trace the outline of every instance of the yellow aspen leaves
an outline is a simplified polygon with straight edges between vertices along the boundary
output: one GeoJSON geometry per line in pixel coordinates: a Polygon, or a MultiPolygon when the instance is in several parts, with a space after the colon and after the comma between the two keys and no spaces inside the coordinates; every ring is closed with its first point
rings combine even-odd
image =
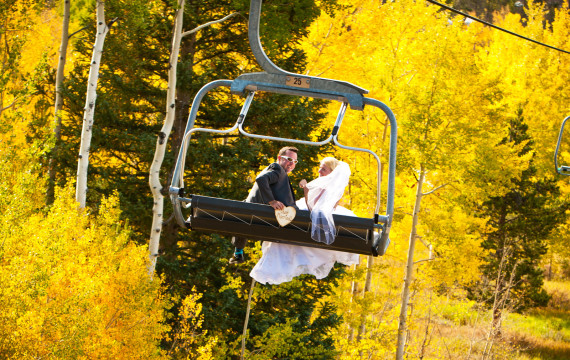
{"type": "MultiPolygon", "coordinates": [[[[0,352],[8,358],[107,358],[122,359],[145,358],[164,358],[158,344],[168,330],[165,322],[165,310],[168,304],[162,293],[160,279],[149,280],[146,269],[148,254],[145,246],[138,246],[130,242],[128,229],[120,225],[117,198],[112,196],[100,206],[100,216],[96,218],[79,211],[77,205],[70,195],[70,189],[60,190],[52,207],[47,213],[29,212],[11,224],[10,230],[2,229],[4,242],[1,250],[0,265],[0,301],[7,310],[0,314],[0,352]]],[[[11,212],[11,208],[4,208],[3,215],[11,212]]]]}

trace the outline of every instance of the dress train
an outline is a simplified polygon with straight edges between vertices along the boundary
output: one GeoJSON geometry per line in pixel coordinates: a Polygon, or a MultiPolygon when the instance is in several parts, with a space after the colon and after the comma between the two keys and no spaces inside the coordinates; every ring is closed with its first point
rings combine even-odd
{"type": "MultiPolygon", "coordinates": [[[[265,241],[262,245],[262,257],[250,272],[250,276],[260,283],[265,284],[278,284],[290,281],[295,277],[304,274],[314,275],[318,279],[325,278],[330,273],[336,261],[345,265],[359,264],[359,254],[355,254],[338,251],[292,245],[265,241]]],[[[333,214],[356,216],[352,211],[341,206],[337,206],[333,214]]],[[[297,200],[297,206],[301,209],[307,209],[305,199],[297,200]]]]}

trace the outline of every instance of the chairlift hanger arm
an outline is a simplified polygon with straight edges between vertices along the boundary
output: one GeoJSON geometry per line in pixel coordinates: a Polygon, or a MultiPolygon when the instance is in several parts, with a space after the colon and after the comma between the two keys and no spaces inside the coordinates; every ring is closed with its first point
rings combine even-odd
{"type": "Polygon", "coordinates": [[[560,174],[563,175],[570,176],[570,166],[565,166],[563,165],[559,167],[558,162],[558,155],[560,146],[563,136],[564,128],[566,123],[569,118],[570,120],[570,116],[567,116],[563,121],[561,127],[554,155],[555,170],[560,174]]]}
{"type": "Polygon", "coordinates": [[[182,212],[182,207],[183,207],[181,199],[184,195],[183,177],[185,162],[189,139],[186,139],[186,134],[193,128],[200,104],[204,96],[211,90],[223,86],[230,87],[232,82],[231,80],[215,80],[203,86],[194,97],[184,134],[183,140],[178,154],[177,159],[173,173],[171,185],[169,189],[170,198],[173,205],[173,213],[178,224],[183,227],[189,227],[182,212]]]}
{"type": "Polygon", "coordinates": [[[348,102],[353,109],[363,110],[362,96],[368,93],[367,90],[350,83],[343,81],[321,78],[287,72],[276,65],[268,58],[261,44],[260,37],[260,20],[262,0],[251,0],[250,7],[248,34],[250,46],[255,58],[265,73],[257,73],[245,74],[237,78],[232,88],[232,92],[242,93],[246,90],[254,91],[261,90],[285,94],[305,96],[348,102]]]}
{"type": "MultiPolygon", "coordinates": [[[[387,116],[390,122],[390,134],[389,157],[388,180],[388,184],[386,206],[386,216],[378,216],[378,220],[385,224],[381,236],[372,247],[376,249],[381,248],[385,249],[387,243],[393,217],[394,209],[395,176],[397,145],[397,125],[395,116],[389,107],[383,103],[374,99],[364,98],[365,103],[369,105],[374,106],[382,110],[387,116]]],[[[377,162],[378,169],[377,180],[377,201],[375,214],[379,214],[381,194],[381,165],[379,157],[371,150],[347,146],[340,144],[336,134],[333,141],[335,145],[345,149],[366,152],[374,156],[377,162]]]]}
{"type": "Polygon", "coordinates": [[[182,143],[178,155],[172,179],[173,184],[177,187],[183,187],[178,182],[183,175],[184,169],[185,158],[187,151],[189,140],[186,136],[194,127],[195,120],[203,97],[211,90],[220,87],[231,87],[232,81],[230,80],[215,80],[203,86],[194,97],[186,126],[182,143]]]}

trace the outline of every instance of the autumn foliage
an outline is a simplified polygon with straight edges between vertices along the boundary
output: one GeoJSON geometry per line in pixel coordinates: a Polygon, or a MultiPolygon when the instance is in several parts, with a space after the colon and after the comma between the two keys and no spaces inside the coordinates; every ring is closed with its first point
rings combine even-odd
{"type": "MultiPolygon", "coordinates": [[[[254,287],[245,353],[250,359],[318,357],[392,359],[396,353],[403,278],[411,277],[411,293],[405,318],[405,350],[407,358],[511,358],[521,350],[500,335],[507,314],[549,302],[543,287],[545,273],[564,282],[570,274],[568,210],[570,185],[554,173],[552,157],[561,120],[570,114],[570,55],[532,43],[450,13],[428,2],[353,0],[279,3],[265,0],[261,39],[271,58],[286,70],[301,69],[309,75],[348,81],[369,90],[368,96],[382,101],[394,111],[399,126],[395,212],[387,255],[375,258],[362,257],[358,268],[337,267],[325,281],[302,276],[284,285],[254,287]],[[408,256],[413,257],[411,273],[405,273],[408,256]],[[415,253],[407,252],[415,241],[415,253]]],[[[251,281],[248,271],[261,254],[259,244],[251,244],[246,265],[238,269],[227,266],[231,246],[226,238],[177,229],[167,203],[157,273],[148,275],[148,239],[152,206],[147,171],[163,116],[168,56],[175,2],[127,3],[107,0],[107,18],[120,18],[106,38],[95,119],[87,207],[81,211],[73,198],[80,126],[94,25],[94,12],[73,2],[70,46],[62,112],[63,136],[54,152],[52,100],[60,25],[59,9],[32,1],[10,1],[0,7],[0,245],[0,358],[133,359],[237,358],[240,354],[242,329],[251,281]],[[55,203],[46,203],[47,171],[52,164],[57,171],[55,203]]],[[[166,185],[192,97],[206,82],[257,70],[246,44],[246,2],[201,1],[188,3],[184,21],[190,28],[240,10],[240,14],[182,40],[177,88],[176,121],[160,179],[166,185]]],[[[244,198],[253,175],[271,159],[274,145],[231,136],[222,138],[197,137],[187,164],[188,187],[213,197],[244,198]]],[[[247,121],[253,132],[320,140],[330,131],[340,104],[257,95],[247,121]]],[[[301,149],[301,160],[291,178],[315,177],[319,157],[331,153],[351,165],[352,177],[342,203],[360,216],[372,216],[376,202],[377,162],[367,154],[337,149],[301,149]]],[[[544,22],[545,6],[531,3],[524,7],[524,16],[503,11],[492,14],[494,24],[559,48],[570,50],[570,13],[566,4],[555,11],[552,23],[544,22]]],[[[381,155],[382,175],[386,177],[390,123],[380,111],[366,108],[363,112],[348,111],[338,136],[341,144],[369,149],[381,155]]],[[[223,92],[205,100],[197,119],[201,127],[227,126],[234,123],[243,100],[223,92]]],[[[570,166],[570,137],[565,138],[560,159],[570,166]]],[[[384,206],[386,189],[384,181],[380,203],[384,206]]],[[[555,292],[558,305],[563,296],[555,292]]]]}
{"type": "MultiPolygon", "coordinates": [[[[0,351],[4,358],[20,359],[25,358],[162,358],[158,345],[167,329],[164,322],[166,301],[161,291],[161,282],[158,277],[152,281],[145,272],[147,255],[146,248],[129,243],[129,231],[119,224],[116,197],[101,203],[100,216],[95,219],[80,211],[67,190],[59,192],[56,202],[47,212],[35,212],[21,213],[17,221],[9,219],[10,226],[2,227],[2,239],[0,277],[2,284],[0,299],[5,310],[1,315],[0,351]]],[[[2,210],[2,218],[10,217],[16,209],[6,205],[2,210]]]]}

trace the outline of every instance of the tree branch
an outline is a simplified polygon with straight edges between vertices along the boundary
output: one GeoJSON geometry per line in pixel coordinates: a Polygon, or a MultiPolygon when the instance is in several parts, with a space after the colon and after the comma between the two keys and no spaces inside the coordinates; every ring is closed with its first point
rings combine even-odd
{"type": "Polygon", "coordinates": [[[182,38],[186,36],[194,33],[204,28],[214,24],[222,22],[236,15],[241,14],[240,12],[235,12],[223,18],[218,20],[211,21],[207,23],[201,25],[191,30],[185,32],[181,34],[182,38]]]}
{"type": "Polygon", "coordinates": [[[428,259],[424,259],[416,261],[413,263],[414,265],[419,263],[424,262],[435,261],[435,258],[426,258],[428,259]]]}
{"type": "Polygon", "coordinates": [[[422,193],[422,196],[425,196],[430,194],[434,192],[443,187],[447,186],[449,184],[445,184],[441,185],[428,192],[424,193],[422,193]]]}
{"type": "Polygon", "coordinates": [[[85,30],[91,26],[86,26],[74,32],[68,36],[68,40],[69,39],[76,34],[84,30],[85,30]]]}
{"type": "Polygon", "coordinates": [[[0,114],[4,111],[14,106],[16,103],[18,99],[19,98],[15,98],[11,104],[6,106],[7,107],[4,107],[0,108],[0,114]]]}

